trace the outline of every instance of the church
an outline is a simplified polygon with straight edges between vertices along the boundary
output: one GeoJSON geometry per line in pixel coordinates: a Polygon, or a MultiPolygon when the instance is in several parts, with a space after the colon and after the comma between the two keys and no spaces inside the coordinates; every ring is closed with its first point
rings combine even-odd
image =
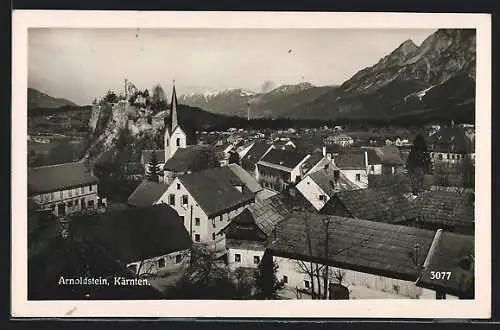
{"type": "Polygon", "coordinates": [[[153,154],[163,171],[163,178],[159,179],[168,185],[173,179],[179,175],[190,173],[196,170],[199,164],[197,164],[201,154],[207,151],[207,147],[203,146],[197,145],[196,135],[194,129],[185,125],[181,124],[179,113],[179,107],[177,99],[175,84],[174,82],[172,93],[170,108],[170,116],[166,117],[164,140],[164,150],[143,150],[142,155],[142,162],[145,167],[147,175],[153,154]]]}

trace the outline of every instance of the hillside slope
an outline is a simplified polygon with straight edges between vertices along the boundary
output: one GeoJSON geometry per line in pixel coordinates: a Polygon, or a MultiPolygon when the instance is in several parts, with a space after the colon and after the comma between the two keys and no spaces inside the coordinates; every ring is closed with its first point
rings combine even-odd
{"type": "Polygon", "coordinates": [[[330,119],[345,118],[392,118],[425,112],[430,116],[453,119],[457,117],[474,119],[474,111],[469,104],[474,104],[475,92],[476,50],[476,39],[475,30],[441,29],[431,35],[418,47],[410,40],[405,41],[395,50],[371,67],[360,70],[337,89],[332,90],[306,104],[301,104],[285,114],[291,118],[326,118],[330,119]],[[464,110],[465,103],[469,106],[464,110]]]}
{"type": "Polygon", "coordinates": [[[32,88],[28,88],[28,110],[32,110],[42,108],[57,108],[69,106],[72,107],[77,107],[78,105],[66,99],[62,98],[55,98],[44,93],[36,89],[32,88]]]}

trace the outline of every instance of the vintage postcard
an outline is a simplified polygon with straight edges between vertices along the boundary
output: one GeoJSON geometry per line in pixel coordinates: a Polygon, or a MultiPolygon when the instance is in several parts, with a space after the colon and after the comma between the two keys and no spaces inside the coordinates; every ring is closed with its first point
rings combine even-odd
{"type": "Polygon", "coordinates": [[[491,190],[490,146],[491,90],[491,17],[483,14],[434,14],[235,12],[138,12],[14,11],[13,35],[12,310],[13,317],[347,317],[408,318],[489,318],[491,311],[491,190]]]}

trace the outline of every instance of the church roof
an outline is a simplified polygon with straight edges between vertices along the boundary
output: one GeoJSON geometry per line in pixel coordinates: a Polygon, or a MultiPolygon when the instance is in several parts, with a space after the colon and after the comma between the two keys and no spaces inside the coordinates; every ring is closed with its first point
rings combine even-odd
{"type": "Polygon", "coordinates": [[[180,148],[175,152],[173,156],[166,161],[164,168],[164,170],[175,172],[184,172],[192,170],[196,166],[199,159],[200,153],[204,151],[210,150],[210,148],[205,146],[189,145],[185,148],[180,148]]]}

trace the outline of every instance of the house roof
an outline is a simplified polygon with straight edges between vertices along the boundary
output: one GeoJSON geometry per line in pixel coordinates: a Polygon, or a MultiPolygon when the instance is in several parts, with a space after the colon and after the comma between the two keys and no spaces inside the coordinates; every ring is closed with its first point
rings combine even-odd
{"type": "Polygon", "coordinates": [[[460,154],[473,153],[475,149],[474,144],[466,135],[465,128],[453,126],[455,127],[444,127],[429,137],[428,141],[429,149],[437,152],[458,153],[460,154]]]}
{"type": "Polygon", "coordinates": [[[308,156],[307,154],[298,152],[296,151],[288,150],[272,149],[259,161],[264,162],[286,167],[292,169],[296,167],[304,158],[308,156]]]}
{"type": "Polygon", "coordinates": [[[317,151],[314,152],[310,154],[310,155],[302,165],[305,173],[306,173],[310,170],[322,160],[325,158],[322,153],[323,152],[317,151]]]}
{"type": "Polygon", "coordinates": [[[179,148],[169,160],[165,163],[164,170],[175,172],[184,172],[192,170],[196,165],[199,156],[201,152],[206,151],[211,149],[206,146],[195,145],[191,146],[187,146],[186,148],[179,148]]]}
{"type": "Polygon", "coordinates": [[[367,152],[368,160],[368,164],[371,165],[375,165],[382,164],[382,158],[380,154],[374,149],[376,148],[366,148],[363,150],[367,152]]]}
{"type": "Polygon", "coordinates": [[[100,213],[90,216],[75,216],[72,220],[70,231],[102,247],[123,264],[161,256],[191,248],[192,242],[182,221],[176,211],[168,205],[161,204],[152,206],[100,213]]]}
{"type": "Polygon", "coordinates": [[[250,210],[245,209],[237,216],[232,220],[224,230],[225,235],[226,239],[238,240],[257,241],[264,241],[268,238],[263,231],[258,227],[252,214],[250,210]]]}
{"type": "Polygon", "coordinates": [[[329,197],[333,196],[336,191],[343,190],[348,190],[359,189],[356,185],[346,178],[344,174],[339,171],[339,179],[336,183],[335,180],[334,169],[330,166],[310,174],[309,176],[329,197]]]}
{"type": "Polygon", "coordinates": [[[158,182],[147,181],[143,181],[138,185],[134,191],[129,197],[127,201],[128,205],[136,207],[141,207],[150,206],[157,202],[164,193],[168,189],[168,185],[158,182]]]}
{"type": "Polygon", "coordinates": [[[263,189],[256,179],[252,176],[246,171],[243,168],[236,164],[230,164],[228,165],[227,165],[233,172],[246,186],[251,192],[256,193],[257,193],[263,189]]]}
{"type": "Polygon", "coordinates": [[[385,145],[387,146],[379,147],[375,149],[381,159],[381,163],[385,165],[393,165],[391,166],[403,165],[404,163],[402,155],[398,147],[391,145],[385,145]]]}
{"type": "Polygon", "coordinates": [[[42,250],[28,259],[28,300],[131,300],[162,299],[166,298],[160,292],[148,285],[144,286],[130,285],[123,286],[105,285],[86,286],[82,285],[58,285],[60,277],[69,278],[76,278],[75,274],[79,274],[94,278],[104,278],[113,284],[113,278],[118,276],[130,279],[136,277],[126,267],[118,262],[104,250],[98,246],[79,237],[75,238],[70,236],[67,240],[60,237],[45,238],[42,250]]]}
{"type": "MultiPolygon", "coordinates": [[[[410,179],[409,175],[401,174],[382,174],[376,175],[368,174],[368,188],[376,188],[390,186],[398,186],[402,191],[406,192],[410,192],[412,191],[410,179]]],[[[423,186],[424,190],[427,190],[431,188],[434,181],[434,175],[424,175],[423,186]]]]}
{"type": "Polygon", "coordinates": [[[387,187],[361,189],[355,190],[348,190],[337,192],[325,205],[320,211],[322,214],[336,214],[338,203],[343,206],[351,217],[381,222],[394,223],[412,218],[416,216],[414,213],[410,203],[404,195],[405,191],[396,186],[385,186],[387,187]]]}
{"type": "Polygon", "coordinates": [[[241,160],[242,167],[246,170],[249,171],[253,171],[255,166],[257,163],[272,146],[263,141],[256,141],[254,144],[246,154],[241,160]]]}
{"type": "Polygon", "coordinates": [[[99,181],[84,164],[79,162],[72,162],[74,163],[69,163],[38,167],[33,167],[28,169],[28,192],[30,195],[39,193],[43,193],[57,191],[85,185],[95,184],[99,181]]]}
{"type": "Polygon", "coordinates": [[[142,150],[141,163],[144,164],[142,165],[149,164],[152,158],[152,155],[155,154],[157,162],[161,164],[166,162],[165,161],[165,150],[142,150]]]}
{"type": "Polygon", "coordinates": [[[180,176],[178,178],[209,217],[217,216],[227,211],[249,203],[254,200],[255,196],[245,185],[245,184],[229,167],[212,168],[180,176]],[[243,185],[243,191],[241,192],[235,187],[235,183],[243,185]]]}
{"type": "Polygon", "coordinates": [[[353,153],[347,152],[349,153],[343,153],[333,156],[334,164],[341,169],[366,169],[365,162],[365,156],[364,152],[359,152],[353,153]]]}
{"type": "Polygon", "coordinates": [[[426,259],[422,273],[417,281],[417,285],[426,288],[433,290],[441,290],[446,293],[466,298],[473,298],[474,286],[474,236],[464,235],[447,232],[439,230],[436,234],[435,242],[432,246],[426,259]],[[440,272],[450,272],[450,276],[446,275],[439,278],[431,278],[431,273],[437,270],[440,272]]]}
{"type": "Polygon", "coordinates": [[[406,280],[416,280],[419,274],[419,268],[423,264],[434,237],[433,231],[410,227],[334,216],[327,216],[316,214],[297,212],[276,226],[276,237],[268,247],[272,254],[294,259],[315,261],[321,263],[362,272],[406,280]],[[325,253],[325,232],[328,232],[328,248],[325,253]],[[328,220],[329,225],[327,230],[324,220],[328,220]],[[311,243],[311,249],[308,243],[308,235],[311,243]]]}
{"type": "Polygon", "coordinates": [[[475,193],[466,191],[464,192],[456,191],[436,190],[434,191],[426,191],[421,194],[413,201],[414,207],[418,212],[421,221],[445,226],[469,227],[473,229],[475,217],[474,210],[474,201],[475,193]]]}

